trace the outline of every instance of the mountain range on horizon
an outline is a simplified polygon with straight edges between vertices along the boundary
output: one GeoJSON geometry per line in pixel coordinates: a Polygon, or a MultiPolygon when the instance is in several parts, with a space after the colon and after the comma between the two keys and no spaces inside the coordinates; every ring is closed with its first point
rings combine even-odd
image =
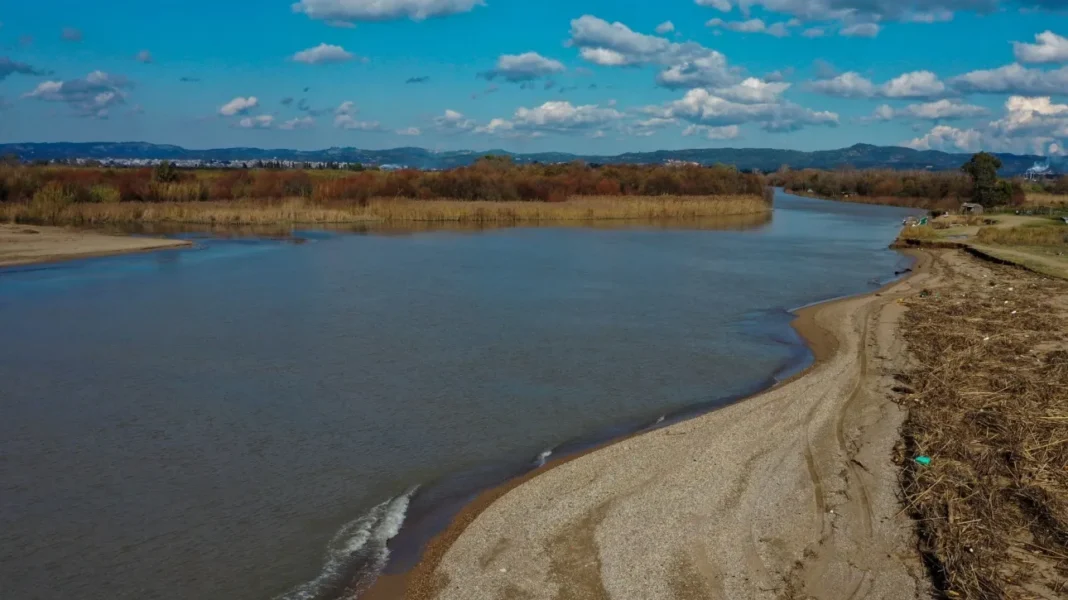
{"type": "MultiPolygon", "coordinates": [[[[703,165],[726,164],[744,170],[774,171],[784,166],[794,169],[880,168],[898,170],[956,170],[970,158],[971,154],[860,144],[836,150],[804,151],[763,148],[714,148],[633,152],[610,156],[586,155],[560,152],[516,153],[503,150],[473,151],[434,151],[416,147],[370,150],[347,147],[317,150],[271,149],[244,147],[205,149],[187,149],[179,146],[141,142],[48,142],[44,143],[0,143],[0,155],[16,155],[24,161],[70,159],[132,159],[232,161],[279,160],[314,162],[343,162],[370,165],[395,165],[420,169],[444,169],[469,165],[485,155],[508,155],[518,163],[557,163],[577,160],[599,164],[661,164],[672,160],[698,163],[703,165]]],[[[1003,163],[1002,174],[1008,176],[1023,174],[1029,167],[1049,161],[1045,156],[995,153],[1003,163]]]]}

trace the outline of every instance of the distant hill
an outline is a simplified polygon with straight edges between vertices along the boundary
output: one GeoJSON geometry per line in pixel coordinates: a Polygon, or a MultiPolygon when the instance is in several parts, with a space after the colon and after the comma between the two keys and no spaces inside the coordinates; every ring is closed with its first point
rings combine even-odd
{"type": "MultiPolygon", "coordinates": [[[[14,153],[24,160],[84,158],[88,159],[251,160],[283,160],[357,162],[369,165],[391,164],[423,169],[442,169],[471,164],[481,156],[489,154],[510,155],[519,163],[540,162],[551,163],[581,160],[592,163],[609,164],[628,163],[657,164],[672,160],[695,162],[706,165],[719,163],[732,165],[744,170],[774,171],[784,165],[794,169],[810,168],[833,169],[843,167],[864,168],[955,170],[968,160],[971,155],[859,144],[843,149],[811,152],[771,149],[731,148],[668,150],[600,156],[553,153],[516,154],[501,150],[437,152],[415,147],[406,147],[384,150],[365,150],[354,148],[334,148],[310,151],[286,149],[234,148],[193,150],[171,145],[160,145],[140,142],[34,143],[0,144],[0,155],[14,153]]],[[[1044,157],[1031,155],[998,154],[1004,165],[1002,171],[1004,175],[1020,174],[1044,157]]]]}

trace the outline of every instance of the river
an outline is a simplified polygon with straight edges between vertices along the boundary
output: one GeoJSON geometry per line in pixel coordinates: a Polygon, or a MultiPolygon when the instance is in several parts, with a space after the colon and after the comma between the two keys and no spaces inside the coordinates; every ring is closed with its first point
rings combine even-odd
{"type": "Polygon", "coordinates": [[[789,326],[791,308],[835,297],[869,291],[909,264],[888,247],[908,210],[811,200],[778,193],[772,219],[745,227],[524,227],[480,231],[362,232],[296,232],[299,244],[290,239],[196,236],[196,249],[0,269],[0,576],[4,598],[251,600],[330,597],[386,564],[386,540],[392,536],[390,569],[402,569],[417,557],[420,544],[477,490],[597,441],[710,408],[754,391],[804,366],[810,355],[789,326]]]}

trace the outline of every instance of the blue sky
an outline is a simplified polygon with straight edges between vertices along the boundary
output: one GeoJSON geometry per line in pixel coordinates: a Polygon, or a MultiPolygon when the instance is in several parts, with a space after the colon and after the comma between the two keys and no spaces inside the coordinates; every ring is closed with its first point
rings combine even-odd
{"type": "Polygon", "coordinates": [[[772,147],[808,150],[837,148],[860,142],[958,151],[989,150],[1062,155],[1068,132],[1068,0],[678,0],[658,3],[591,0],[520,2],[513,0],[362,0],[100,1],[51,0],[39,3],[10,3],[0,8],[0,141],[145,141],[197,148],[236,146],[303,148],[420,146],[429,148],[599,153],[701,147],[772,147]]]}

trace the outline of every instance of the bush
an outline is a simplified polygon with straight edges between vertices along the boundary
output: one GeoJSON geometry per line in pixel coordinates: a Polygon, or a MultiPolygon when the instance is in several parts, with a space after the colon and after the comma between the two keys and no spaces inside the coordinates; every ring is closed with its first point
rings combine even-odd
{"type": "Polygon", "coordinates": [[[57,182],[50,182],[35,193],[31,203],[31,211],[37,219],[47,222],[57,222],[63,210],[74,202],[74,195],[61,184],[57,182]]]}
{"type": "Polygon", "coordinates": [[[99,203],[118,203],[121,199],[121,193],[117,188],[106,185],[93,185],[89,190],[89,201],[99,203]]]}

